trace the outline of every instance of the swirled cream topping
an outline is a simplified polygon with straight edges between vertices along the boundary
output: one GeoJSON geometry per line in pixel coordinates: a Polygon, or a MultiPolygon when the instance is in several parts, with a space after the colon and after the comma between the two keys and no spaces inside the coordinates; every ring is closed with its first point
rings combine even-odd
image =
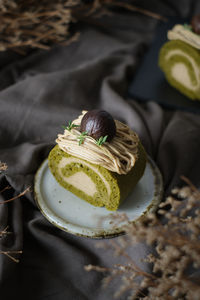
{"type": "Polygon", "coordinates": [[[195,48],[200,50],[200,36],[197,34],[185,28],[183,25],[178,24],[171,28],[173,29],[168,31],[168,35],[167,35],[169,40],[180,40],[190,45],[195,48]]]}
{"type": "MultiPolygon", "coordinates": [[[[100,165],[109,170],[116,173],[121,174],[127,174],[131,170],[135,163],[138,157],[138,147],[139,139],[136,133],[134,132],[126,125],[115,119],[116,129],[116,135],[110,142],[106,142],[100,146],[96,144],[96,140],[90,136],[84,136],[83,144],[79,145],[78,139],[82,133],[78,129],[74,128],[70,130],[65,129],[64,134],[58,134],[56,141],[62,150],[69,154],[88,161],[95,164],[100,165]]],[[[80,125],[82,118],[87,111],[82,111],[82,115],[81,115],[75,120],[72,123],[76,125],[80,125]]]]}

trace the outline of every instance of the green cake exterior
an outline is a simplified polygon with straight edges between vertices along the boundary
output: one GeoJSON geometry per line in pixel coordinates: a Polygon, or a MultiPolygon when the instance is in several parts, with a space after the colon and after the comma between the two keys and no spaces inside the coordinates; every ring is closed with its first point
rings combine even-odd
{"type": "Polygon", "coordinates": [[[171,85],[182,93],[188,97],[193,100],[198,99],[200,100],[200,87],[196,90],[189,89],[174,78],[171,74],[171,70],[173,66],[177,63],[183,63],[186,67],[187,68],[190,79],[193,86],[198,85],[200,81],[199,77],[197,78],[193,70],[193,67],[191,63],[187,57],[179,54],[175,54],[171,56],[167,61],[166,57],[169,52],[175,50],[180,50],[186,55],[191,56],[194,61],[198,69],[200,70],[200,51],[196,49],[182,41],[178,40],[172,40],[174,41],[169,41],[164,44],[161,49],[159,55],[159,66],[164,73],[166,78],[170,85],[171,85]]]}
{"type": "Polygon", "coordinates": [[[105,206],[108,210],[115,211],[128,195],[141,178],[144,172],[146,164],[146,153],[141,143],[139,141],[138,152],[138,158],[134,166],[128,174],[124,175],[120,175],[116,173],[110,171],[99,165],[93,164],[88,161],[83,160],[78,158],[79,162],[72,162],[68,164],[61,168],[59,168],[59,164],[63,158],[74,160],[76,161],[77,157],[72,156],[60,149],[57,144],[51,151],[48,158],[48,162],[49,168],[51,172],[56,179],[58,183],[66,189],[73,193],[80,198],[86,201],[95,206],[105,206]],[[78,181],[77,186],[69,184],[65,179],[80,171],[85,173],[95,183],[97,190],[96,195],[91,196],[87,194],[83,191],[78,188],[78,181]],[[108,191],[105,184],[102,179],[102,177],[106,180],[110,187],[111,192],[109,196],[108,191]],[[98,171],[102,176],[97,175],[98,171]],[[97,172],[92,169],[96,168],[97,172]]]}

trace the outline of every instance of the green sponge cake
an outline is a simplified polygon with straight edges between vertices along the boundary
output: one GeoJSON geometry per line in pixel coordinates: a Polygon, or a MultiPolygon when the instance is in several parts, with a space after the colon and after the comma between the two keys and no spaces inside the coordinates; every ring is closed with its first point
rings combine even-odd
{"type": "Polygon", "coordinates": [[[49,168],[59,184],[82,199],[95,206],[104,206],[109,210],[117,210],[120,204],[128,195],[143,175],[146,164],[146,153],[137,135],[126,125],[118,121],[114,121],[109,113],[104,111],[94,110],[89,112],[85,112],[65,128],[64,134],[59,134],[57,140],[57,144],[51,151],[48,158],[49,168]]]}
{"type": "Polygon", "coordinates": [[[200,28],[200,25],[193,21],[197,19],[200,23],[200,16],[198,17],[193,17],[191,25],[175,25],[172,30],[168,31],[168,37],[169,41],[164,44],[161,49],[159,55],[159,65],[164,73],[166,78],[170,85],[189,98],[193,100],[200,100],[200,36],[200,32],[197,31],[195,27],[200,28]]]}
{"type": "Polygon", "coordinates": [[[187,44],[182,41],[170,41],[166,43],[162,48],[160,54],[159,64],[161,68],[165,73],[166,78],[170,84],[182,93],[193,100],[198,99],[200,100],[200,51],[199,51],[187,44]]]}

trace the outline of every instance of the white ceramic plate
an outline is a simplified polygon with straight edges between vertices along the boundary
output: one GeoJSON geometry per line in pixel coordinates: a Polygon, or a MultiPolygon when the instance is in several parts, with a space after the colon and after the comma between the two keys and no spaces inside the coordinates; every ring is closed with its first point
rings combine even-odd
{"type": "Polygon", "coordinates": [[[36,173],[35,180],[35,184],[34,188],[35,194],[35,199],[39,208],[45,217],[53,224],[63,230],[76,235],[95,238],[106,238],[121,234],[123,233],[122,225],[118,225],[118,227],[113,228],[112,219],[113,221],[113,214],[126,213],[130,221],[135,221],[146,213],[154,211],[157,207],[162,197],[163,186],[161,174],[153,161],[148,157],[147,165],[143,176],[127,199],[123,202],[117,212],[111,212],[102,207],[95,207],[83,200],[79,198],[59,185],[51,173],[48,167],[48,162],[46,159],[36,173]]]}

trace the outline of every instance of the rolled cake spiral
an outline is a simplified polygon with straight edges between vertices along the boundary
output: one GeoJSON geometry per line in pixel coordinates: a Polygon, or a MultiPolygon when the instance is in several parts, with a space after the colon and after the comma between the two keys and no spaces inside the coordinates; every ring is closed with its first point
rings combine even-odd
{"type": "Polygon", "coordinates": [[[194,100],[196,99],[200,100],[200,37],[186,29],[184,29],[184,26],[176,25],[172,30],[168,32],[168,37],[170,40],[163,45],[160,51],[159,58],[159,65],[164,73],[166,78],[171,85],[185,95],[190,98],[194,100]]]}
{"type": "Polygon", "coordinates": [[[65,188],[84,200],[95,206],[104,206],[109,210],[115,211],[137,183],[142,176],[143,175],[146,163],[146,157],[145,150],[139,141],[138,148],[138,158],[133,168],[125,175],[120,175],[105,168],[100,165],[90,163],[90,162],[69,154],[60,149],[57,144],[51,151],[48,158],[49,162],[49,167],[56,180],[65,188]]]}
{"type": "Polygon", "coordinates": [[[104,206],[109,210],[117,210],[120,204],[127,196],[143,175],[146,164],[146,153],[136,133],[126,125],[116,120],[113,121],[116,127],[116,132],[112,140],[103,144],[99,145],[93,137],[84,134],[84,141],[80,144],[78,141],[81,135],[80,127],[83,117],[87,112],[83,111],[79,118],[73,121],[71,128],[67,127],[63,134],[58,134],[56,141],[58,143],[51,151],[48,158],[48,163],[50,170],[60,185],[84,200],[95,206],[104,206]]]}

